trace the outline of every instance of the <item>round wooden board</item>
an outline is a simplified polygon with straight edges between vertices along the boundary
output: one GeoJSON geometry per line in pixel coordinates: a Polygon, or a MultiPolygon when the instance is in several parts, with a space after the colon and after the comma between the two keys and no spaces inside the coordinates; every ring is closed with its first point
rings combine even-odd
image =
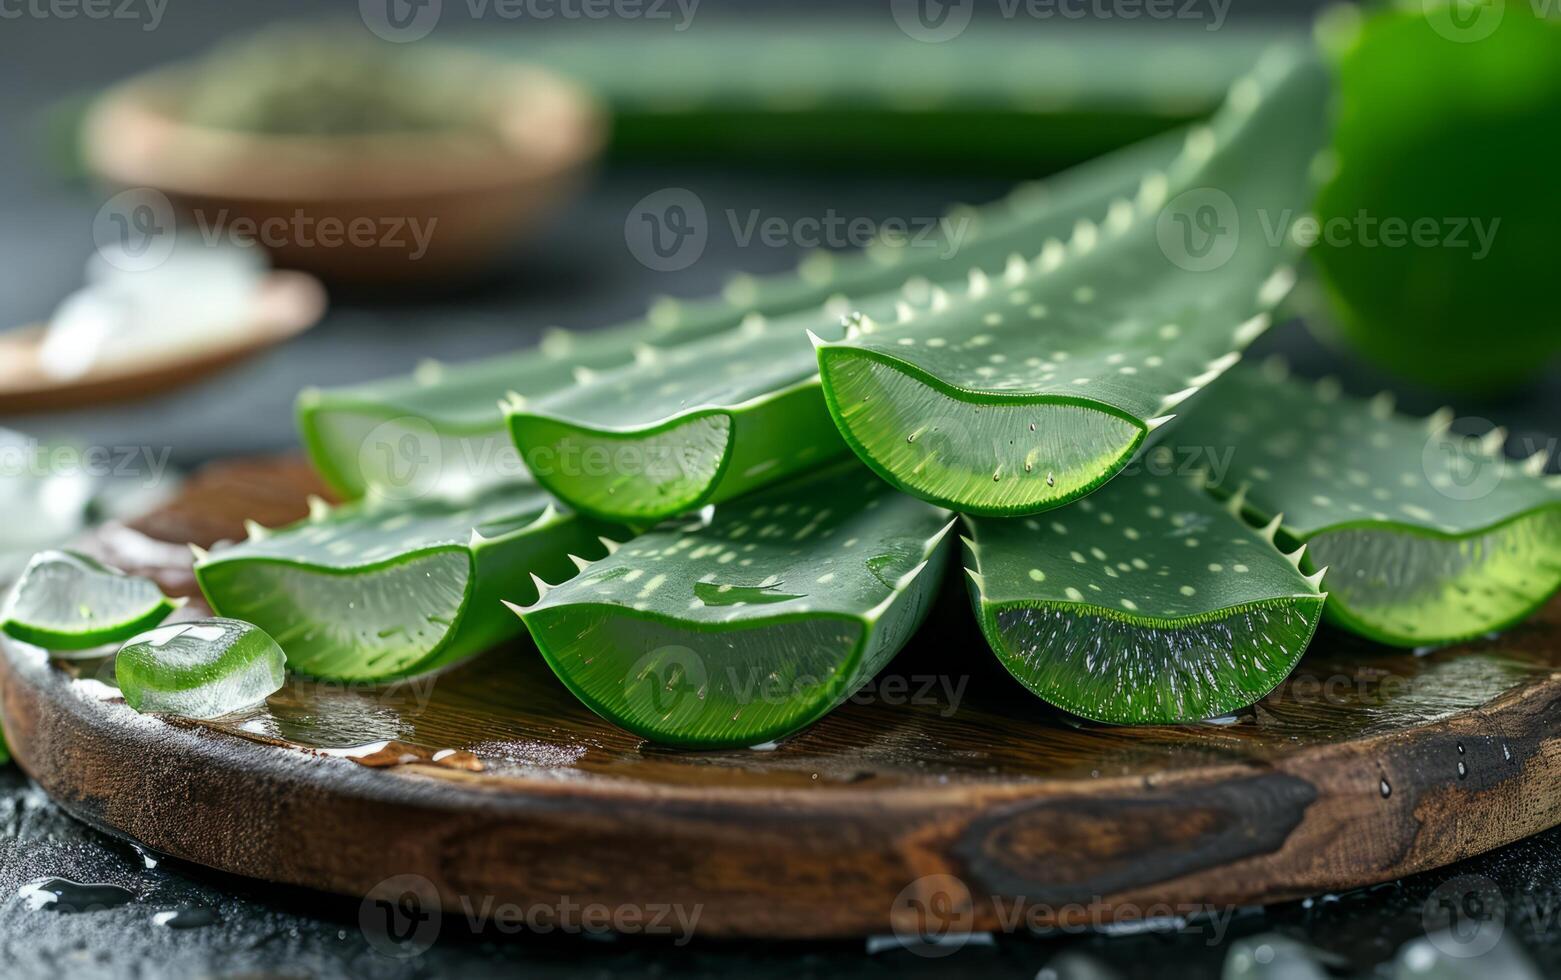
{"type": "MultiPolygon", "coordinates": [[[[529,908],[601,903],[616,910],[697,909],[700,935],[807,937],[997,929],[1018,908],[1025,924],[1076,924],[1260,903],[1361,886],[1452,862],[1561,823],[1561,601],[1500,638],[1416,657],[1324,631],[1294,676],[1234,724],[1122,729],[1071,722],[1028,695],[998,668],[952,589],[921,636],[859,697],[773,751],[688,752],[659,749],[600,720],[574,701],[523,640],[436,677],[376,690],[294,680],[260,709],[206,723],[136,714],[116,697],[109,661],[57,661],[13,643],[0,660],[3,718],[18,761],[62,806],[94,825],[169,855],[239,874],[365,897],[394,875],[421,875],[447,910],[506,902],[529,908]],[[474,754],[480,772],[426,761],[370,768],[347,748],[390,738],[406,742],[408,756],[449,748],[474,754]]],[[[106,557],[187,593],[192,587],[184,544],[237,536],[243,516],[271,525],[301,514],[315,480],[296,459],[228,463],[200,474],[176,503],[129,528],[107,527],[88,543],[106,557]]]]}

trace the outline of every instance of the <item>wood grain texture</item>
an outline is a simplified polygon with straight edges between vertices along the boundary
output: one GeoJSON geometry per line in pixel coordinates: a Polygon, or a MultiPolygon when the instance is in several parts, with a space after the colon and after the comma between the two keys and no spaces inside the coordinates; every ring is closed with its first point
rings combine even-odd
{"type": "MultiPolygon", "coordinates": [[[[1004,928],[1004,910],[1023,909],[1025,924],[1073,924],[1208,906],[1248,905],[1365,885],[1457,861],[1561,822],[1561,601],[1501,638],[1415,656],[1325,632],[1285,684],[1232,724],[1122,729],[1077,722],[1045,707],[1000,671],[952,591],[915,642],[862,695],[774,751],[683,752],[657,748],[596,718],[570,696],[524,642],[438,675],[385,688],[349,687],[294,679],[262,708],[206,723],[138,715],[116,697],[110,661],[57,662],[13,643],[0,660],[1,709],[17,760],[55,799],[84,820],[162,852],[228,871],[359,896],[402,873],[427,877],[443,902],[596,903],[631,912],[657,904],[700,908],[700,934],[789,937],[1004,928]],[[466,749],[483,764],[477,773],[424,762],[372,769],[342,756],[353,747],[394,738],[417,752],[466,749]]],[[[271,525],[302,514],[304,494],[320,488],[297,460],[262,460],[219,466],[199,476],[180,500],[130,527],[110,528],[90,542],[101,555],[188,594],[192,587],[184,545],[238,536],[243,516],[271,525]]]]}

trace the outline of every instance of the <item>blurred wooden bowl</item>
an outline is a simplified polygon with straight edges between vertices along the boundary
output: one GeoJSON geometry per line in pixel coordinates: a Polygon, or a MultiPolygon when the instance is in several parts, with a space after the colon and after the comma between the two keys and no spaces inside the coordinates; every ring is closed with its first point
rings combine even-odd
{"type": "Polygon", "coordinates": [[[175,113],[181,77],[165,70],[134,78],[108,91],[91,107],[83,124],[83,155],[91,171],[114,185],[160,190],[185,218],[232,229],[240,221],[277,232],[259,237],[278,267],[306,269],[332,281],[377,284],[464,278],[480,271],[502,247],[570,196],[605,141],[605,115],[584,91],[551,72],[497,61],[490,78],[505,93],[487,131],[331,136],[262,134],[188,124],[175,113]],[[424,248],[411,233],[413,227],[426,229],[424,248]]]}

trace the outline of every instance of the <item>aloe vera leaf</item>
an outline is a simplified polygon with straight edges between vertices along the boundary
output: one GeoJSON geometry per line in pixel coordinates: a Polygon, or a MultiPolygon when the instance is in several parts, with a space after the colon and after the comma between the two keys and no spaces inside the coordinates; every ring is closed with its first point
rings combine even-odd
{"type": "Polygon", "coordinates": [[[295,408],[302,440],[317,470],[338,495],[355,500],[371,486],[408,498],[514,480],[523,475],[498,404],[513,392],[529,399],[573,386],[580,372],[628,366],[644,346],[671,347],[735,330],[752,314],[775,317],[815,309],[840,293],[864,297],[896,289],[916,277],[963,277],[969,265],[1001,268],[1009,253],[1033,248],[1034,226],[1065,207],[1083,214],[1132,191],[1142,173],[1165,165],[1176,156],[1180,138],[1157,137],[1046,181],[1023,184],[1001,201],[978,208],[955,208],[936,232],[920,239],[888,239],[857,253],[813,252],[792,273],[761,277],[738,275],[729,280],[721,297],[694,301],[659,298],[642,319],[604,330],[585,332],[550,330],[539,347],[464,364],[424,361],[413,374],[352,386],[302,391],[295,408]],[[967,255],[964,266],[950,261],[967,255]]]}
{"type": "Polygon", "coordinates": [[[1266,329],[1274,308],[1295,280],[1285,220],[1305,211],[1313,159],[1326,133],[1327,76],[1310,55],[1278,48],[1233,88],[1226,107],[1210,126],[1195,128],[1166,172],[1151,174],[1135,201],[1116,200],[1100,222],[1080,221],[1067,244],[1053,241],[1030,263],[998,281],[977,273],[958,297],[939,296],[926,313],[893,325],[867,325],[856,338],[820,345],[818,358],[829,409],[852,449],[887,480],[909,493],[966,512],[993,515],[1033,514],[1089,494],[1122,468],[1180,405],[1238,360],[1242,349],[1266,329]]]}
{"type": "Polygon", "coordinates": [[[374,497],[334,510],[315,500],[308,520],[271,531],[252,524],[248,540],[198,556],[194,573],[212,608],[221,615],[253,623],[270,633],[287,653],[289,667],[301,673],[329,679],[384,680],[436,669],[477,653],[520,632],[499,601],[527,591],[530,573],[556,578],[573,570],[568,554],[599,555],[598,531],[572,513],[563,512],[533,486],[493,488],[465,502],[434,499],[405,503],[374,497]]]}
{"type": "Polygon", "coordinates": [[[701,12],[698,29],[680,32],[661,25],[592,26],[593,30],[461,37],[489,54],[533,60],[581,82],[608,105],[613,115],[612,153],[638,162],[736,157],[774,163],[915,170],[1035,173],[1038,164],[1067,165],[1213,111],[1227,88],[1281,32],[1224,27],[1213,46],[1198,33],[1187,36],[1115,25],[1104,31],[1073,23],[1066,32],[1037,32],[972,22],[946,43],[919,44],[887,17],[877,24],[833,24],[827,33],[807,23],[710,21],[701,12]]]}
{"type": "Polygon", "coordinates": [[[966,567],[972,601],[984,635],[1007,670],[1040,698],[1083,717],[1110,723],[1181,723],[1224,714],[1256,702],[1289,674],[1309,643],[1322,614],[1321,573],[1308,577],[1299,568],[1305,548],[1286,555],[1275,547],[1272,527],[1256,531],[1202,490],[1203,478],[1163,477],[1141,472],[1121,477],[1074,506],[1036,517],[1013,519],[967,516],[966,567]]]}
{"type": "Polygon", "coordinates": [[[114,658],[115,679],[127,704],[136,710],[210,719],[259,704],[283,685],[285,678],[285,657],[280,647],[265,631],[249,623],[222,618],[175,623],[150,630],[125,641],[114,658]]]}
{"type": "Polygon", "coordinates": [[[557,676],[594,712],[652,741],[694,747],[745,746],[783,737],[817,720],[866,683],[910,639],[936,594],[945,557],[941,544],[951,523],[946,512],[894,492],[852,461],[716,508],[710,521],[667,525],[632,540],[560,586],[546,588],[534,606],[514,607],[557,676]]]}
{"type": "Polygon", "coordinates": [[[124,640],[159,623],[184,602],[167,599],[152,580],[124,574],[82,554],[66,550],[49,550],[34,555],[0,608],[0,630],[17,640],[53,651],[82,651],[124,640]]]}
{"type": "Polygon", "coordinates": [[[534,399],[510,392],[504,406],[512,437],[534,479],[577,510],[611,520],[649,522],[732,498],[846,451],[820,392],[812,341],[845,339],[859,323],[908,317],[935,294],[927,277],[965,279],[973,266],[984,275],[1017,275],[1024,263],[1020,253],[1038,251],[1051,236],[1066,233],[1079,219],[1134,191],[1146,165],[1169,163],[1182,146],[1180,136],[1151,141],[1029,187],[1023,194],[1033,202],[985,225],[986,231],[960,251],[961,262],[933,265],[900,249],[886,254],[899,258],[873,260],[912,276],[895,289],[852,302],[837,293],[817,308],[772,319],[751,313],[732,331],[673,347],[636,346],[633,363],[604,373],[577,369],[574,385],[534,399]],[[848,322],[841,314],[856,309],[848,322]]]}
{"type": "Polygon", "coordinates": [[[1482,441],[1451,433],[1452,412],[1445,409],[1424,420],[1397,415],[1386,392],[1367,402],[1341,394],[1336,379],[1305,383],[1289,379],[1284,363],[1276,360],[1230,372],[1175,435],[1178,444],[1231,453],[1214,491],[1239,499],[1246,514],[1261,521],[1277,520],[1284,538],[1309,545],[1309,561],[1332,567],[1325,583],[1331,595],[1327,612],[1330,621],[1380,642],[1408,646],[1447,643],[1494,631],[1526,618],[1561,586],[1561,477],[1544,475],[1548,451],[1541,450],[1522,463],[1511,462],[1501,453],[1505,432],[1497,428],[1482,441]]]}

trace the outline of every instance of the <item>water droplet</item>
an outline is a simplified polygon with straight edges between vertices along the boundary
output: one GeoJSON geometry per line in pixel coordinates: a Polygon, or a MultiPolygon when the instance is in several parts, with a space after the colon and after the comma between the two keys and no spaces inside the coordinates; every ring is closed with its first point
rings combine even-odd
{"type": "Polygon", "coordinates": [[[105,910],[129,903],[136,897],[129,889],[117,885],[102,883],[80,883],[60,877],[47,877],[30,882],[18,889],[18,895],[34,911],[45,909],[63,913],[75,913],[105,910]]]}
{"type": "Polygon", "coordinates": [[[1506,741],[1502,741],[1502,749],[1504,760],[1511,762],[1513,759],[1509,745],[1506,741]]]}
{"type": "Polygon", "coordinates": [[[1050,487],[1055,486],[1056,482],[1053,473],[1048,472],[1046,479],[1046,484],[1050,487]]]}
{"type": "Polygon", "coordinates": [[[1456,744],[1457,752],[1461,755],[1465,754],[1465,746],[1460,742],[1456,744]]]}
{"type": "Polygon", "coordinates": [[[1457,765],[1458,778],[1463,779],[1467,777],[1467,766],[1461,759],[1457,765]]]}
{"type": "Polygon", "coordinates": [[[174,929],[188,929],[220,924],[221,920],[214,910],[204,907],[198,906],[157,912],[153,916],[153,924],[174,929]]]}
{"type": "Polygon", "coordinates": [[[449,749],[435,750],[399,740],[392,739],[341,748],[319,748],[322,754],[347,758],[360,765],[370,768],[384,768],[413,763],[433,764],[441,767],[476,772],[484,770],[484,763],[470,751],[449,749]]]}
{"type": "Polygon", "coordinates": [[[1392,790],[1391,785],[1385,777],[1379,780],[1379,790],[1382,797],[1386,798],[1390,797],[1392,790]]]}

